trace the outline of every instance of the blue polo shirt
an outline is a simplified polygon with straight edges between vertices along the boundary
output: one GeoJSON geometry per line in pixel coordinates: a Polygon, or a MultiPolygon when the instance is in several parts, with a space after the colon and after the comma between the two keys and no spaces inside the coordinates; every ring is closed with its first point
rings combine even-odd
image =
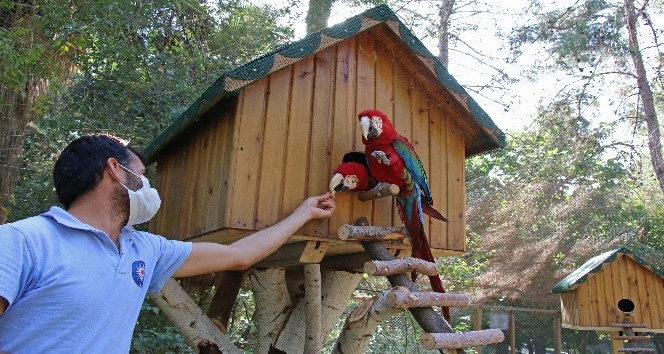
{"type": "Polygon", "coordinates": [[[147,293],[156,293],[184,262],[191,252],[191,243],[169,240],[159,236],[125,227],[121,230],[119,250],[106,234],[83,223],[61,208],[52,207],[47,213],[0,226],[0,296],[8,300],[9,306],[0,317],[0,350],[14,354],[31,353],[128,353],[133,330],[143,301],[147,293]]]}

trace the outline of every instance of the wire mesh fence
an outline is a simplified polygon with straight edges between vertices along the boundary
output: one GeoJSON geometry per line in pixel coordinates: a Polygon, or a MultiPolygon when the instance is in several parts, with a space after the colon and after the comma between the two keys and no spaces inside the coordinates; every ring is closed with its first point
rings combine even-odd
{"type": "MultiPolygon", "coordinates": [[[[562,328],[559,310],[532,309],[494,306],[473,306],[464,308],[453,308],[451,312],[453,328],[457,331],[467,331],[493,328],[502,329],[506,339],[500,343],[466,350],[466,353],[488,354],[603,354],[617,352],[617,348],[612,348],[612,342],[611,333],[588,330],[575,330],[562,328]]],[[[652,340],[639,343],[639,347],[654,350],[654,354],[664,354],[664,333],[639,333],[643,336],[650,336],[652,340]]],[[[614,335],[621,334],[614,331],[614,335]]]]}

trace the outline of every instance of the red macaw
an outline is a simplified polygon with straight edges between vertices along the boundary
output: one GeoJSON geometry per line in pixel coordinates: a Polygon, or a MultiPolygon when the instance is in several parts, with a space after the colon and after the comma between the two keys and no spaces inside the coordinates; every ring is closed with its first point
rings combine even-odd
{"type": "MultiPolygon", "coordinates": [[[[408,232],[412,248],[412,256],[418,258],[435,263],[424,228],[423,212],[439,220],[446,221],[448,220],[431,206],[433,202],[426,174],[423,166],[413,147],[406,138],[397,133],[388,117],[379,110],[366,110],[358,114],[363,136],[362,140],[365,145],[365,151],[368,161],[371,175],[376,181],[394,184],[400,188],[400,192],[396,197],[399,214],[408,232]]],[[[439,276],[429,276],[433,290],[437,292],[445,292],[439,276]]],[[[449,321],[449,308],[443,308],[445,318],[449,321]]]]}
{"type": "Polygon", "coordinates": [[[340,165],[335,170],[335,174],[330,181],[329,190],[333,196],[336,192],[348,190],[354,192],[364,191],[371,188],[375,185],[375,181],[370,176],[368,164],[365,153],[360,152],[350,152],[345,154],[340,165]]]}

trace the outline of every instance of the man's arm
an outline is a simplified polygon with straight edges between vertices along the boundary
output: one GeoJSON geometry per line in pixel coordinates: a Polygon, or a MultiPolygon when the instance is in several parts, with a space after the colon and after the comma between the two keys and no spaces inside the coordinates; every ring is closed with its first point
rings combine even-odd
{"type": "Polygon", "coordinates": [[[278,223],[239,240],[229,245],[205,242],[193,242],[191,254],[174,275],[174,277],[186,277],[228,270],[244,270],[274,252],[308,221],[315,219],[331,217],[336,205],[328,193],[321,196],[311,197],[306,200],[290,215],[278,223]]]}

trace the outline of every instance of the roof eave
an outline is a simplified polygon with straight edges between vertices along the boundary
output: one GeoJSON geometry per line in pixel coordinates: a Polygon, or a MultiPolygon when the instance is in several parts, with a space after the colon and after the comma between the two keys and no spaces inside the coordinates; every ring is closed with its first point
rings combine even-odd
{"type": "Polygon", "coordinates": [[[505,136],[487,114],[446,69],[398,18],[387,5],[380,5],[339,24],[310,34],[304,38],[277,49],[233,70],[228,71],[219,78],[189,107],[175,119],[172,124],[148,144],[143,150],[148,161],[153,162],[162,150],[182,132],[200,120],[205,112],[224,98],[233,95],[243,88],[264,77],[307,56],[322,50],[350,37],[384,23],[402,41],[409,47],[420,62],[439,82],[447,90],[455,96],[454,100],[465,108],[471,120],[478,124],[484,141],[466,151],[467,157],[505,146],[505,136]],[[463,104],[459,99],[463,97],[463,104]]]}

